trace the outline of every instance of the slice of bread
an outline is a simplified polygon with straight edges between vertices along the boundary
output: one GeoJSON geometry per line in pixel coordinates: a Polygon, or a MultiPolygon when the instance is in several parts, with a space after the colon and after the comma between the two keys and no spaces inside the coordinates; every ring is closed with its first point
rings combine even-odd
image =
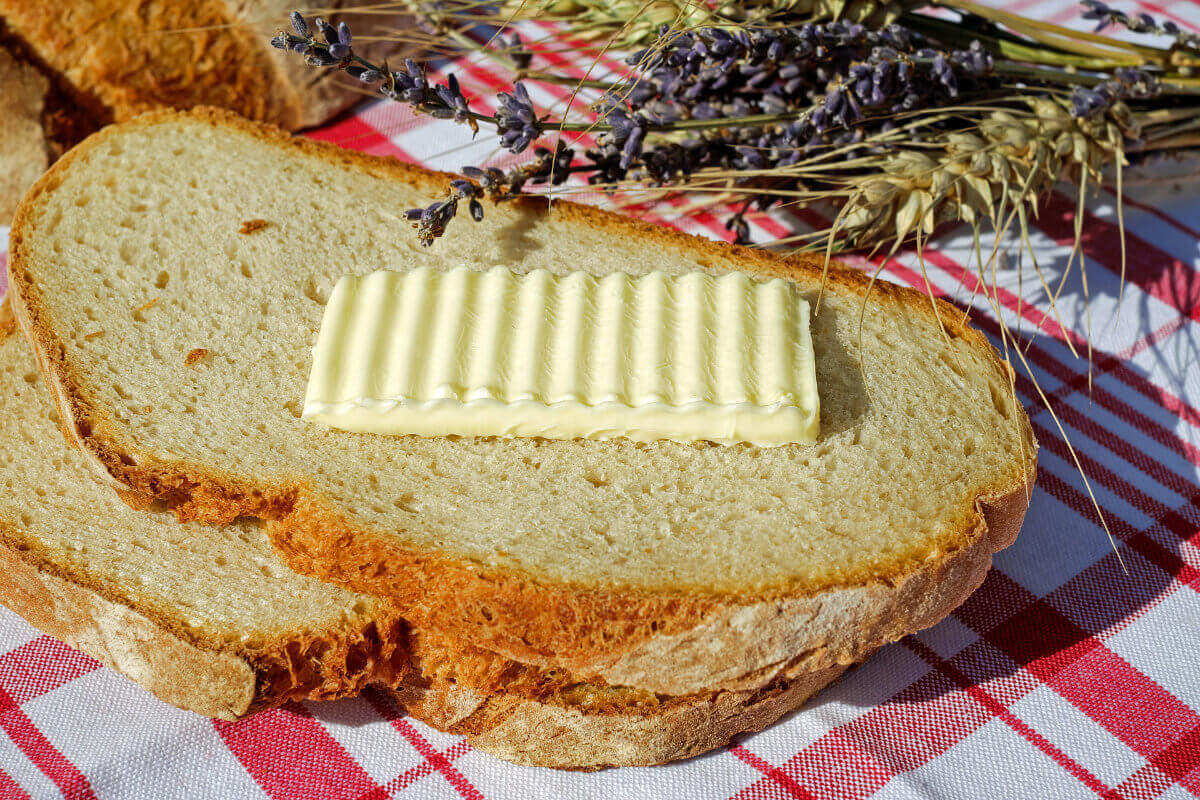
{"type": "Polygon", "coordinates": [[[371,682],[395,687],[397,701],[415,717],[444,730],[466,735],[480,748],[520,763],[572,768],[654,763],[686,757],[727,743],[737,733],[764,728],[837,676],[840,668],[811,674],[793,666],[777,672],[760,688],[665,698],[638,690],[573,683],[406,626],[378,601],[295,574],[276,557],[260,527],[245,521],[221,527],[179,522],[165,514],[136,512],[121,503],[100,477],[89,474],[89,461],[59,439],[57,415],[37,377],[36,364],[20,336],[4,336],[0,348],[0,601],[40,628],[119,670],[173,706],[228,719],[289,700],[330,698],[351,694],[371,682]]]}
{"type": "Polygon", "coordinates": [[[1021,525],[1035,471],[1035,442],[1004,363],[955,308],[891,284],[876,285],[858,333],[868,279],[855,271],[832,270],[812,325],[822,417],[818,443],[770,448],[655,442],[393,437],[336,432],[299,419],[313,345],[328,292],[339,275],[420,264],[631,272],[735,269],[793,280],[814,304],[822,284],[821,262],[717,244],[570,203],[516,202],[489,208],[485,222],[459,221],[439,244],[423,249],[402,218],[403,211],[442,195],[447,178],[392,160],[343,151],[211,111],[150,115],[104,130],[72,151],[43,177],[19,207],[12,231],[9,270],[15,310],[39,357],[75,441],[140,501],[159,500],[183,518],[224,523],[244,515],[260,517],[292,568],[396,601],[409,619],[517,660],[567,670],[582,679],[678,695],[711,689],[801,656],[811,672],[855,661],[877,646],[939,621],[981,582],[995,551],[1010,544],[1021,525]],[[266,220],[253,234],[241,233],[246,220],[266,220]]]}

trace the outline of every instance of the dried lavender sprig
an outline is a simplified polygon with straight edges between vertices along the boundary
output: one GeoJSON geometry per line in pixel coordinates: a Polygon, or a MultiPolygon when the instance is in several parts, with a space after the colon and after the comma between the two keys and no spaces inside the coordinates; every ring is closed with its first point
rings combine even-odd
{"type": "Polygon", "coordinates": [[[865,135],[859,128],[866,117],[941,105],[961,93],[991,86],[992,56],[975,43],[966,51],[940,52],[924,46],[924,41],[893,25],[878,33],[859,26],[836,22],[790,29],[727,32],[722,29],[701,29],[674,36],[662,49],[633,55],[630,63],[652,63],[649,75],[629,91],[608,91],[595,106],[611,127],[588,154],[596,166],[593,183],[614,184],[635,176],[660,184],[709,166],[759,170],[794,164],[815,147],[849,145],[865,135]],[[663,127],[680,132],[694,119],[728,121],[720,132],[704,134],[697,140],[664,143],[652,134],[663,127]]]}
{"type": "MultiPolygon", "coordinates": [[[[637,182],[666,185],[699,174],[746,175],[739,185],[763,189],[729,223],[740,240],[746,235],[745,212],[754,204],[765,208],[777,199],[760,181],[798,180],[787,170],[813,155],[834,150],[851,161],[863,155],[887,155],[876,134],[896,125],[887,116],[940,107],[967,92],[990,96],[1015,64],[1007,60],[997,65],[988,51],[973,41],[968,50],[939,51],[922,37],[902,28],[869,31],[861,26],[834,23],[797,29],[728,31],[707,28],[674,35],[660,48],[637,58],[646,71],[630,91],[610,92],[599,109],[605,118],[598,125],[562,126],[569,131],[587,128],[599,133],[598,146],[587,153],[588,163],[574,163],[574,154],[539,149],[536,163],[511,171],[463,169],[466,181],[456,181],[445,199],[408,213],[425,245],[443,234],[464,200],[477,220],[484,214],[479,199],[485,194],[502,201],[520,194],[526,181],[560,183],[570,173],[587,173],[589,182],[607,187],[637,182]]],[[[443,87],[429,87],[423,70],[409,61],[396,89],[402,102],[425,103],[431,90],[440,104],[436,115],[466,121],[488,120],[497,126],[503,144],[518,153],[558,123],[538,118],[523,84],[500,96],[496,117],[472,114],[454,78],[443,87]]],[[[1152,74],[1142,71],[1087,75],[1051,69],[1044,83],[1061,86],[1072,80],[1086,81],[1090,89],[1077,91],[1072,105],[1075,118],[1128,119],[1124,100],[1151,96],[1158,90],[1152,74]]],[[[350,37],[324,23],[317,26],[325,40],[326,58],[302,40],[320,41],[307,34],[307,26],[293,38],[281,33],[282,43],[325,62],[336,45],[349,64],[328,64],[386,83],[393,75],[355,58],[350,37]]],[[[972,124],[969,113],[947,127],[948,115],[930,114],[932,136],[972,124]]],[[[1025,65],[1017,80],[1036,94],[1041,67],[1025,65]]],[[[516,38],[507,47],[524,49],[516,38]]]]}
{"type": "MultiPolygon", "coordinates": [[[[418,112],[466,124],[477,132],[480,121],[496,126],[503,145],[514,153],[521,153],[536,139],[550,131],[579,132],[604,132],[610,129],[610,123],[574,123],[538,116],[528,93],[521,81],[515,82],[512,93],[499,93],[500,108],[494,116],[479,113],[471,109],[455,77],[451,76],[444,85],[431,85],[427,80],[425,68],[410,59],[406,60],[404,69],[394,71],[366,60],[354,51],[352,33],[344,22],[336,28],[320,17],[313,21],[320,36],[313,33],[304,17],[297,12],[292,12],[291,19],[294,33],[279,32],[271,41],[273,46],[303,54],[310,66],[341,69],[365,84],[378,84],[378,91],[384,97],[411,105],[418,112]]],[[[655,130],[719,127],[724,124],[741,124],[739,120],[716,121],[688,120],[675,125],[665,124],[653,126],[655,130]]]]}
{"type": "Polygon", "coordinates": [[[477,132],[480,120],[497,124],[496,118],[472,111],[456,78],[452,74],[445,84],[430,85],[424,67],[407,58],[403,70],[391,70],[385,65],[377,65],[361,57],[353,50],[353,36],[350,28],[344,21],[335,27],[323,18],[316,18],[313,23],[318,33],[313,32],[306,19],[296,10],[289,16],[294,33],[279,31],[271,41],[272,46],[305,55],[308,65],[341,69],[365,84],[376,84],[381,96],[409,104],[418,112],[466,124],[477,132]]]}
{"type": "Polygon", "coordinates": [[[1179,46],[1200,50],[1200,35],[1182,29],[1171,20],[1160,22],[1148,13],[1142,13],[1131,15],[1109,6],[1100,0],[1079,0],[1086,9],[1082,15],[1084,19],[1098,22],[1095,30],[1099,32],[1110,26],[1120,26],[1137,33],[1157,34],[1172,37],[1179,46]]]}
{"type": "Polygon", "coordinates": [[[542,147],[535,148],[535,161],[505,172],[495,168],[463,167],[460,171],[462,178],[452,180],[446,197],[423,208],[410,209],[404,213],[416,230],[420,242],[427,246],[443,235],[449,222],[455,218],[462,200],[467,200],[470,214],[475,223],[483,220],[485,211],[479,199],[486,195],[496,203],[520,196],[526,183],[560,185],[574,172],[586,168],[572,164],[575,152],[558,139],[555,151],[542,147]]]}
{"type": "Polygon", "coordinates": [[[1092,87],[1077,86],[1073,89],[1071,97],[1071,113],[1076,118],[1095,117],[1109,113],[1117,102],[1129,99],[1143,99],[1155,96],[1160,92],[1161,88],[1156,78],[1145,70],[1130,68],[1119,68],[1114,71],[1113,79],[1092,87]]]}

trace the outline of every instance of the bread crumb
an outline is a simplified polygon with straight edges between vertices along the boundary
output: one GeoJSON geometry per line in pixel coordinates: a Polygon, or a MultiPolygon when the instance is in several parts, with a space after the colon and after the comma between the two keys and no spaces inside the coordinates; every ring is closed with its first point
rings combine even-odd
{"type": "Polygon", "coordinates": [[[134,315],[149,309],[156,305],[159,299],[158,297],[155,297],[150,300],[133,310],[134,315]]]}
{"type": "Polygon", "coordinates": [[[195,348],[186,355],[184,362],[186,366],[191,366],[207,356],[209,352],[204,348],[195,348]]]}
{"type": "Polygon", "coordinates": [[[266,227],[271,223],[262,219],[250,219],[242,222],[239,233],[245,235],[252,234],[266,227]]]}
{"type": "Polygon", "coordinates": [[[100,329],[84,335],[83,338],[89,341],[105,334],[104,329],[100,329]]]}

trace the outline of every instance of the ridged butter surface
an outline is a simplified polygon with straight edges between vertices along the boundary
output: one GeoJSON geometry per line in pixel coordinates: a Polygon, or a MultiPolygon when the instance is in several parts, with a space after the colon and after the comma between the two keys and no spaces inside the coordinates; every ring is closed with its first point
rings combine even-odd
{"type": "Polygon", "coordinates": [[[304,410],[306,419],[344,430],[391,434],[523,437],[742,442],[765,446],[814,441],[818,432],[818,401],[808,305],[791,282],[778,279],[758,283],[742,273],[713,276],[698,272],[671,275],[658,271],[635,277],[619,271],[600,278],[580,271],[557,275],[541,269],[519,275],[502,266],[483,271],[461,267],[443,270],[424,267],[402,272],[386,270],[340,278],[327,305],[316,344],[304,410]]]}

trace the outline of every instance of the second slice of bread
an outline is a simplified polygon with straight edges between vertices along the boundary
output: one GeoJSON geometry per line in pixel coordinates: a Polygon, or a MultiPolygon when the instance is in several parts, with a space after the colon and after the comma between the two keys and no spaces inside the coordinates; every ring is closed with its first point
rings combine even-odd
{"type": "Polygon", "coordinates": [[[276,546],[293,568],[396,602],[415,622],[531,664],[565,668],[580,678],[679,695],[737,683],[743,676],[800,658],[811,671],[853,662],[880,645],[938,621],[982,581],[994,551],[1010,543],[1020,527],[1035,469],[1035,443],[1007,371],[990,345],[952,307],[890,284],[876,286],[858,336],[867,278],[849,271],[831,271],[813,327],[822,415],[818,443],[770,448],[655,442],[389,437],[331,431],[299,419],[313,343],[329,290],[340,275],[417,265],[632,272],[734,269],[792,280],[814,304],[822,284],[821,264],[711,243],[568,203],[511,203],[489,209],[483,224],[461,221],[434,248],[420,248],[401,214],[445,190],[445,178],[395,161],[348,153],[213,112],[151,115],[104,130],[61,160],[25,199],[13,226],[9,267],[15,306],[78,445],[143,501],[163,501],[183,518],[225,523],[245,514],[265,519],[276,546]],[[267,221],[245,234],[246,220],[267,221]]]}

